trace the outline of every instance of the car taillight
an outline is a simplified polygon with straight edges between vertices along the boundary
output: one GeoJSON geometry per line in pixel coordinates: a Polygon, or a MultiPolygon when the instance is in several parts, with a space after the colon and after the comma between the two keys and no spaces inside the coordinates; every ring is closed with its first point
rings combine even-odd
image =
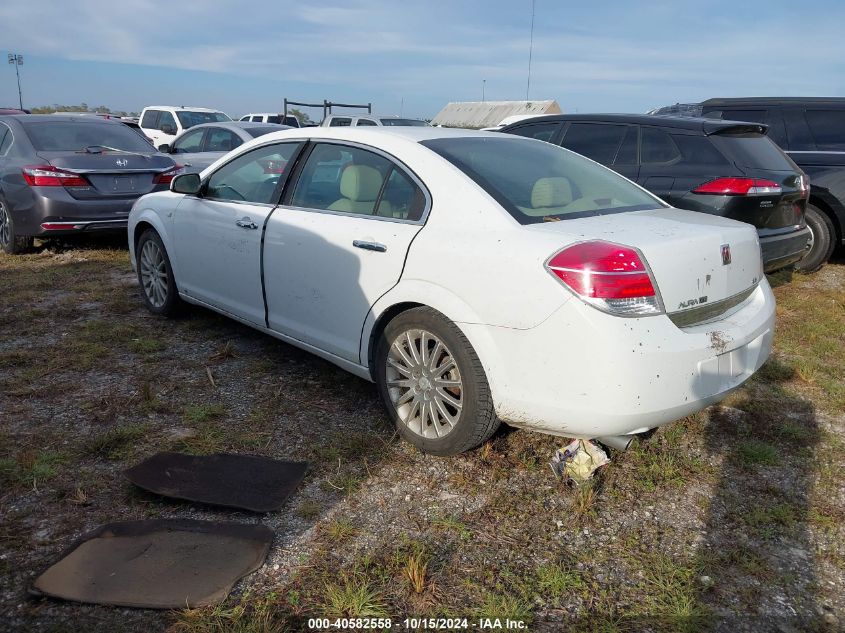
{"type": "Polygon", "coordinates": [[[179,174],[185,166],[178,164],[177,163],[174,167],[164,172],[155,175],[153,179],[153,184],[157,185],[160,184],[165,184],[169,185],[175,176],[179,174]]]}
{"type": "Polygon", "coordinates": [[[717,178],[707,182],[694,189],[692,193],[715,195],[766,195],[779,194],[783,191],[781,187],[778,183],[765,179],[758,179],[735,177],[727,177],[723,178],[717,178]]]}
{"type": "Polygon", "coordinates": [[[23,168],[23,176],[26,183],[31,186],[53,186],[76,187],[85,187],[90,185],[86,178],[76,173],[67,171],[48,165],[30,165],[23,168]]]}
{"type": "Polygon", "coordinates": [[[603,241],[590,241],[573,245],[558,252],[547,261],[546,267],[558,280],[588,303],[603,311],[624,316],[643,316],[662,313],[663,309],[657,296],[654,282],[644,260],[637,250],[631,247],[603,241]]]}

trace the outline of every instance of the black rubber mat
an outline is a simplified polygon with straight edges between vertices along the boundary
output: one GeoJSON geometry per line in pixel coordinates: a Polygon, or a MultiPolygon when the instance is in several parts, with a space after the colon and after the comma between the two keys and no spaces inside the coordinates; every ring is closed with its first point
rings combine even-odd
{"type": "Polygon", "coordinates": [[[81,602],[157,609],[195,607],[215,604],[226,598],[237,580],[256,570],[266,558],[273,536],[272,530],[266,526],[179,519],[150,520],[118,522],[105,525],[81,538],[64,552],[60,560],[39,576],[33,584],[32,593],[81,602]]]}
{"type": "Polygon", "coordinates": [[[307,463],[282,461],[258,456],[223,454],[195,456],[178,453],[163,452],[155,455],[126,471],[126,475],[132,483],[146,490],[164,496],[208,504],[249,510],[256,512],[269,512],[279,508],[300,483],[307,469],[307,463]]]}

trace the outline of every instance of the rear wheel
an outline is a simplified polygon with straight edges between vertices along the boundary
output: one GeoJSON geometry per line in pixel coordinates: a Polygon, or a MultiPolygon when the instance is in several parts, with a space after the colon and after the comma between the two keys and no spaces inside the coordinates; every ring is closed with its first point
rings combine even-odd
{"type": "Polygon", "coordinates": [[[0,199],[0,250],[8,254],[20,254],[32,248],[33,244],[33,238],[24,236],[17,235],[11,215],[4,202],[0,199]]]}
{"type": "Polygon", "coordinates": [[[808,273],[816,271],[826,263],[832,254],[835,246],[834,238],[835,230],[832,222],[826,214],[814,205],[807,204],[805,215],[806,223],[811,233],[811,237],[807,255],[794,266],[797,270],[808,273]]]}
{"type": "Polygon", "coordinates": [[[156,231],[149,229],[141,235],[136,248],[136,264],[141,294],[148,309],[155,314],[169,317],[177,315],[184,305],[178,295],[178,291],[169,258],[160,237],[156,231]]]}
{"type": "Polygon", "coordinates": [[[489,387],[481,363],[469,342],[456,325],[434,310],[423,307],[402,312],[388,324],[378,342],[376,353],[376,381],[383,400],[400,434],[408,441],[426,453],[437,455],[454,455],[478,446],[492,435],[500,423],[495,414],[489,387]]]}

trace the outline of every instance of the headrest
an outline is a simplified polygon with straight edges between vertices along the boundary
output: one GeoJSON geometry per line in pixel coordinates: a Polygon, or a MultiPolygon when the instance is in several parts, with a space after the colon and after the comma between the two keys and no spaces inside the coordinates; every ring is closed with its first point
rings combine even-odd
{"type": "Polygon", "coordinates": [[[372,167],[364,165],[348,165],[344,170],[341,177],[340,186],[340,191],[341,195],[354,201],[369,202],[377,199],[382,184],[382,177],[378,170],[372,167]]]}
{"type": "Polygon", "coordinates": [[[565,206],[572,202],[572,191],[569,179],[564,177],[544,177],[538,179],[533,186],[531,197],[531,206],[535,208],[558,207],[565,206]]]}

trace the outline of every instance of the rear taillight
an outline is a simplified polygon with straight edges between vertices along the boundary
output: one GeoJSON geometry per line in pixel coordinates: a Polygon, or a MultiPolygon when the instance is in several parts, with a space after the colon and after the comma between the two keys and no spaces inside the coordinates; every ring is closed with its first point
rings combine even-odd
{"type": "Polygon", "coordinates": [[[644,260],[637,250],[631,247],[602,241],[590,241],[573,245],[558,252],[546,262],[546,267],[558,280],[588,303],[603,311],[623,316],[643,316],[663,313],[662,307],[658,298],[654,282],[644,260]]]}
{"type": "Polygon", "coordinates": [[[23,176],[26,183],[31,186],[53,186],[76,187],[85,187],[90,185],[86,178],[76,173],[67,171],[48,165],[31,165],[23,167],[23,176]]]}
{"type": "Polygon", "coordinates": [[[169,185],[175,176],[179,174],[185,166],[178,164],[177,163],[174,167],[164,172],[155,175],[153,179],[153,184],[157,185],[162,184],[169,185]]]}
{"type": "Polygon", "coordinates": [[[735,177],[727,177],[723,178],[717,178],[707,182],[694,189],[693,193],[699,194],[716,195],[735,195],[739,196],[752,195],[766,195],[779,194],[783,191],[781,187],[778,183],[765,179],[758,179],[735,177]]]}

